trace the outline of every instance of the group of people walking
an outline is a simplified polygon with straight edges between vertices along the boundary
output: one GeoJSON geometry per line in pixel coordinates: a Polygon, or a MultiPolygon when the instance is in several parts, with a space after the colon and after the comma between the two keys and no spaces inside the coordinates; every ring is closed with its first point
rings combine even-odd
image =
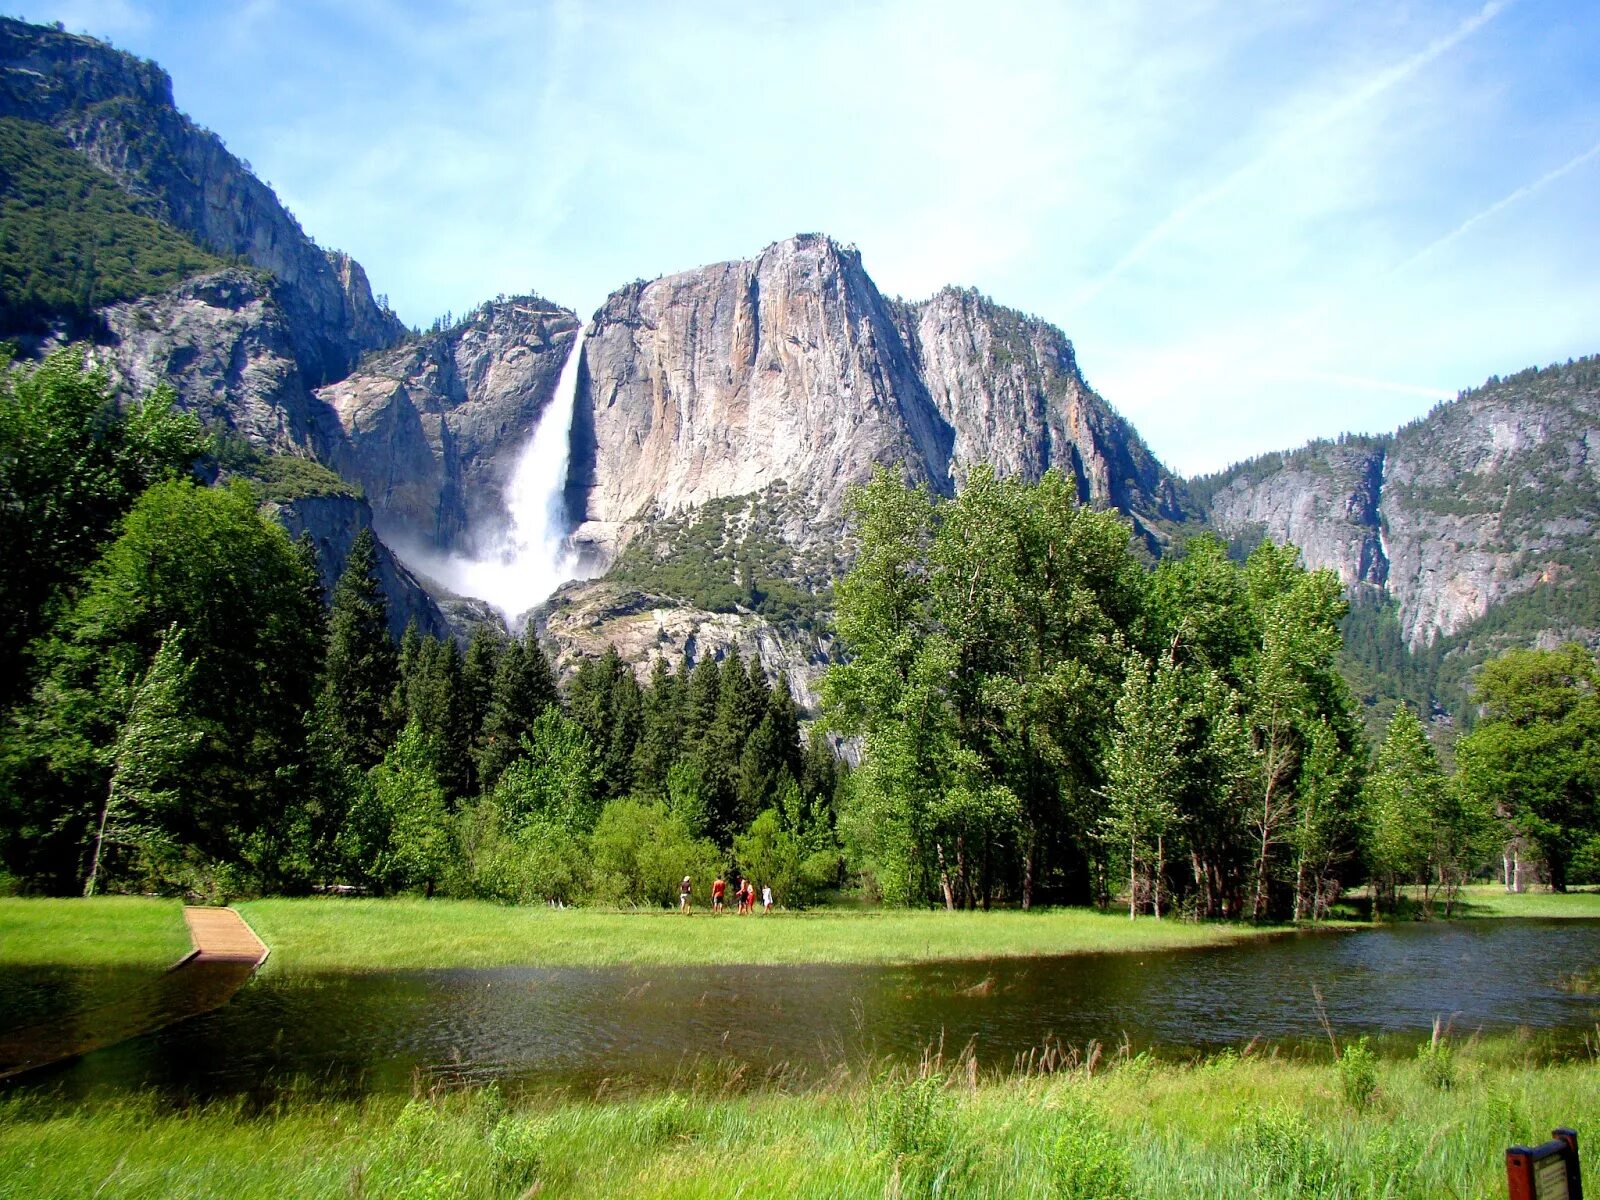
{"type": "MultiPolygon", "coordinates": [[[[741,914],[754,912],[756,904],[756,892],[752,883],[747,879],[740,877],[733,893],[738,906],[737,911],[741,914]]],[[[712,908],[713,913],[724,911],[727,898],[727,883],[720,875],[711,886],[712,908]]],[[[692,912],[692,879],[685,875],[680,885],[680,912],[692,912]]],[[[763,885],[761,889],[761,903],[763,912],[770,912],[773,905],[771,885],[763,885]]]]}

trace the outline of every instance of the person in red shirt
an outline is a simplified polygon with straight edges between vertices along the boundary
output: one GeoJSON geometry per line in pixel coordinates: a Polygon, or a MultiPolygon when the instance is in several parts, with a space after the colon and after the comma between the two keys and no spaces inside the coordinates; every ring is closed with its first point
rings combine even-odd
{"type": "Polygon", "coordinates": [[[722,912],[727,883],[719,876],[712,885],[713,912],[722,912]]]}

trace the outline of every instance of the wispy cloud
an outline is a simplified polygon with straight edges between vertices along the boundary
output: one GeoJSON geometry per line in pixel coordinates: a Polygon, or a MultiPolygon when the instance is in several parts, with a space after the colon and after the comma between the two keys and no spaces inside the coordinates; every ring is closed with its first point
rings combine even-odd
{"type": "Polygon", "coordinates": [[[1423,49],[1372,76],[1282,132],[1261,151],[1214,184],[1197,193],[1167,215],[1118,258],[1109,269],[1082,289],[1068,307],[1072,313],[1088,304],[1166,241],[1176,229],[1240,190],[1252,178],[1289,153],[1302,151],[1306,144],[1409,79],[1460,44],[1509,7],[1512,0],[1489,0],[1479,11],[1457,25],[1451,32],[1432,41],[1423,49]]]}
{"type": "Polygon", "coordinates": [[[1549,185],[1572,173],[1585,164],[1600,157],[1600,142],[1529,183],[1523,185],[1469,217],[1447,233],[1431,242],[1396,266],[1391,273],[1401,273],[1445,249],[1511,207],[1541,191],[1549,185]]]}
{"type": "Polygon", "coordinates": [[[1600,226],[1589,181],[1600,133],[1600,5],[1577,0],[1130,0],[1104,5],[989,0],[825,0],[670,6],[642,0],[388,0],[207,6],[185,0],[19,0],[28,16],[106,32],[172,71],[179,101],[273,182],[315,238],[354,252],[408,320],[421,323],[499,292],[537,291],[562,304],[589,306],[626,281],[744,255],[799,230],[824,230],[856,244],[883,289],[916,298],[945,283],[970,284],[1064,326],[1092,380],[1173,467],[1194,472],[1308,437],[1398,425],[1461,386],[1538,361],[1600,349],[1600,226]]]}

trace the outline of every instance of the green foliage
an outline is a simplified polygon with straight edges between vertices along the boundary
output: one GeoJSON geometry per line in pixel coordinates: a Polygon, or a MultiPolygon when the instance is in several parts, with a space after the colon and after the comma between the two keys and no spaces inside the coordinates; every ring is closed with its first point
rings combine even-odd
{"type": "Polygon", "coordinates": [[[1365,1112],[1373,1102],[1378,1086],[1376,1053],[1369,1047],[1368,1038],[1364,1036],[1355,1043],[1345,1045],[1337,1060],[1337,1065],[1341,1094],[1346,1103],[1358,1112],[1365,1112]]]}
{"type": "Polygon", "coordinates": [[[1281,1189],[1282,1194],[1311,1199],[1336,1195],[1339,1182],[1336,1162],[1328,1144],[1299,1113],[1273,1105],[1256,1109],[1240,1130],[1243,1153],[1251,1175],[1259,1177],[1265,1185],[1281,1189]]]}
{"type": "Polygon", "coordinates": [[[553,673],[532,629],[519,638],[512,638],[499,648],[476,754],[477,773],[482,787],[491,791],[501,774],[523,753],[524,739],[538,716],[559,699],[553,673]]]}
{"type": "Polygon", "coordinates": [[[443,792],[433,772],[429,750],[420,727],[414,722],[408,724],[380,762],[368,772],[366,787],[352,807],[348,822],[340,834],[342,848],[360,879],[381,890],[390,892],[423,887],[430,895],[449,868],[452,855],[451,831],[443,792]]]}
{"type": "Polygon", "coordinates": [[[830,600],[832,562],[806,561],[784,540],[778,529],[796,503],[782,484],[756,495],[716,499],[688,512],[657,518],[645,534],[628,545],[608,576],[616,581],[711,612],[755,611],[778,625],[810,630],[819,627],[830,600]]]}
{"type": "Polygon", "coordinates": [[[1417,1061],[1424,1080],[1431,1086],[1440,1091],[1448,1091],[1456,1084],[1457,1076],[1455,1046],[1444,1034],[1436,1020],[1433,1036],[1430,1041],[1418,1045],[1417,1061]]]}
{"type": "Polygon", "coordinates": [[[893,1175],[916,1194],[935,1195],[949,1166],[956,1140],[954,1110],[943,1075],[937,1073],[925,1073],[902,1078],[888,1077],[872,1093],[868,1108],[871,1140],[890,1165],[893,1175]]]}
{"type": "Polygon", "coordinates": [[[1553,888],[1563,891],[1572,879],[1574,858],[1600,831],[1600,663],[1581,647],[1572,643],[1558,650],[1515,650],[1486,665],[1477,680],[1477,697],[1483,706],[1483,720],[1458,744],[1458,764],[1462,794],[1483,809],[1498,805],[1518,831],[1531,840],[1543,855],[1553,888]]]}
{"type": "Polygon", "coordinates": [[[1061,1200],[1134,1200],[1133,1165],[1127,1140],[1112,1130],[1108,1121],[1083,1098],[1073,1095],[1064,1100],[1059,1111],[1059,1132],[1051,1154],[1056,1196],[1061,1200]]]}
{"type": "Polygon", "coordinates": [[[69,145],[65,137],[47,126],[13,118],[0,118],[0,330],[41,332],[53,319],[66,318],[79,330],[89,330],[96,307],[170,289],[187,278],[223,268],[228,265],[155,216],[153,207],[131,196],[69,145]]]}
{"type": "Polygon", "coordinates": [[[622,798],[605,806],[590,839],[596,894],[606,902],[658,908],[676,905],[680,879],[689,875],[702,896],[716,873],[720,856],[712,842],[696,837],[662,804],[622,798]]]}
{"type": "Polygon", "coordinates": [[[29,675],[24,654],[26,645],[45,631],[54,612],[69,601],[81,575],[115,532],[117,522],[150,483],[186,472],[202,450],[201,427],[190,417],[172,412],[172,389],[162,387],[125,409],[117,408],[106,373],[86,368],[81,350],[65,347],[37,366],[10,369],[0,354],[0,544],[6,549],[0,557],[0,711],[26,693],[29,675]]]}
{"type": "Polygon", "coordinates": [[[395,730],[389,703],[398,679],[398,657],[388,626],[387,603],[377,576],[376,538],[365,526],[354,540],[334,592],[328,624],[328,644],[322,691],[334,745],[348,763],[365,770],[382,759],[395,730]]]}
{"type": "Polygon", "coordinates": [[[184,769],[178,809],[171,813],[170,836],[203,861],[238,863],[264,881],[279,880],[284,814],[292,809],[315,667],[317,616],[306,608],[311,587],[300,559],[281,528],[262,520],[247,492],[172,481],[151,486],[129,512],[120,535],[89,572],[79,598],[40,653],[41,679],[9,742],[4,784],[8,854],[21,874],[82,881],[94,817],[110,783],[107,753],[127,719],[132,683],[146,671],[169,629],[182,631],[184,657],[193,666],[185,689],[188,714],[203,732],[184,769]]]}

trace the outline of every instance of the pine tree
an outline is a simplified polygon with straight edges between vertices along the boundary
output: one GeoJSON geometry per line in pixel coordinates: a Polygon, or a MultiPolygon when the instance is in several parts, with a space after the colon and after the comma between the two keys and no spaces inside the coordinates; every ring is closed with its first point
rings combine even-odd
{"type": "Polygon", "coordinates": [[[391,697],[398,680],[398,655],[387,624],[387,606],[376,573],[376,542],[370,528],[363,528],[354,541],[334,592],[329,622],[329,639],[323,687],[336,746],[352,765],[365,769],[381,761],[396,732],[391,717],[391,697]]]}
{"type": "Polygon", "coordinates": [[[127,718],[110,754],[111,781],[100,819],[84,894],[92,897],[99,883],[107,846],[150,849],[171,843],[164,819],[181,783],[184,758],[204,733],[185,710],[184,690],[192,670],[182,657],[180,631],[173,625],[166,632],[148,670],[132,690],[127,718]]]}
{"type": "Polygon", "coordinates": [[[653,666],[650,684],[643,697],[643,724],[634,759],[634,789],[643,798],[656,800],[666,798],[668,774],[679,755],[682,715],[680,676],[675,676],[668,666],[665,657],[660,657],[653,666]]]}
{"type": "Polygon", "coordinates": [[[481,791],[478,769],[486,720],[491,705],[500,658],[504,651],[505,638],[498,628],[485,623],[477,626],[470,640],[461,669],[461,718],[467,739],[464,749],[469,767],[469,786],[466,794],[475,794],[481,791]]]}
{"type": "Polygon", "coordinates": [[[546,708],[559,702],[554,675],[534,633],[530,629],[521,637],[509,641],[499,659],[478,756],[478,773],[482,791],[491,791],[506,767],[522,754],[521,741],[531,730],[533,723],[546,708]]]}

